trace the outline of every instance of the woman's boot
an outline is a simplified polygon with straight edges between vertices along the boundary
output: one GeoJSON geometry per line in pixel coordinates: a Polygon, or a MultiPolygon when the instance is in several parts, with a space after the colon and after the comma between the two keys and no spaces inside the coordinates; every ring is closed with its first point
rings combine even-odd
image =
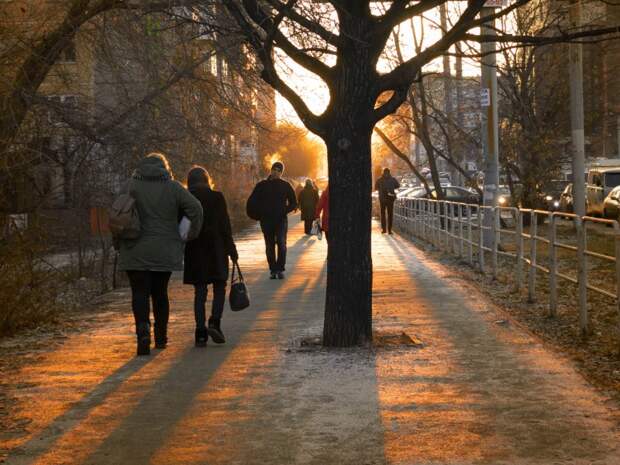
{"type": "Polygon", "coordinates": [[[201,328],[203,329],[196,329],[195,332],[195,346],[198,347],[206,347],[208,338],[208,334],[206,328],[201,328]]]}
{"type": "Polygon", "coordinates": [[[167,345],[167,325],[157,324],[159,323],[155,322],[154,330],[155,344],[155,348],[160,349],[165,349],[167,345]]]}
{"type": "Polygon", "coordinates": [[[207,331],[215,343],[220,344],[225,343],[225,338],[221,330],[220,325],[221,320],[211,317],[208,321],[208,327],[207,331]]]}
{"type": "Polygon", "coordinates": [[[150,323],[138,323],[136,330],[137,336],[137,356],[150,354],[150,323]]]}

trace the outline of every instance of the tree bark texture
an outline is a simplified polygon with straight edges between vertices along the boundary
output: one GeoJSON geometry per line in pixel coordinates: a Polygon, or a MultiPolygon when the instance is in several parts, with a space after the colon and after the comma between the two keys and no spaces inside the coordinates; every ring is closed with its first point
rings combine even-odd
{"type": "Polygon", "coordinates": [[[326,300],[323,338],[325,346],[342,347],[367,344],[372,338],[372,281],[371,230],[370,226],[371,214],[371,131],[350,131],[341,126],[334,130],[328,142],[328,150],[330,189],[329,206],[330,210],[326,300]],[[344,150],[348,140],[353,144],[344,150]]]}
{"type": "MultiPolygon", "coordinates": [[[[323,136],[328,150],[330,202],[328,263],[327,270],[327,283],[323,342],[325,346],[343,347],[368,344],[372,339],[372,268],[371,245],[371,195],[372,187],[371,164],[371,137],[374,124],[371,117],[375,101],[373,85],[376,74],[371,50],[362,46],[353,46],[339,57],[339,77],[331,90],[332,100],[327,111],[329,123],[323,136]]],[[[340,22],[347,37],[363,37],[363,21],[356,21],[357,30],[345,19],[340,22]]]]}

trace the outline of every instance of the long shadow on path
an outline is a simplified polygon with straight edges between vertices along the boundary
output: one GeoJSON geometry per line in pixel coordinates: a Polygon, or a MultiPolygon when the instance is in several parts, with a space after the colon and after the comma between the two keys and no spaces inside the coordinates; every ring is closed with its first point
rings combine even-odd
{"type": "Polygon", "coordinates": [[[400,384],[408,384],[417,395],[409,395],[409,423],[416,422],[417,440],[413,437],[408,453],[412,456],[432,458],[434,451],[451,448],[455,442],[461,442],[461,455],[468,450],[472,460],[479,460],[483,463],[512,463],[545,464],[568,460],[583,463],[620,463],[617,447],[618,436],[613,433],[609,414],[598,396],[565,361],[547,351],[533,337],[499,318],[479,293],[458,285],[454,275],[440,265],[424,258],[423,254],[397,238],[385,238],[399,263],[393,267],[408,271],[409,278],[398,286],[411,289],[411,315],[402,319],[427,342],[429,354],[410,359],[412,370],[379,377],[389,398],[389,390],[400,384]]]}
{"type": "MultiPolygon", "coordinates": [[[[21,447],[22,453],[10,455],[9,464],[63,464],[234,463],[265,463],[264,457],[274,454],[273,443],[278,445],[275,455],[280,459],[269,463],[293,463],[296,456],[306,452],[305,438],[289,423],[291,411],[295,411],[298,398],[290,394],[304,389],[303,375],[270,388],[271,379],[295,357],[284,358],[278,344],[318,326],[322,312],[325,257],[308,238],[302,236],[289,249],[289,272],[285,281],[262,281],[256,276],[250,277],[253,306],[234,318],[227,313],[227,343],[224,347],[211,345],[205,350],[173,346],[157,356],[149,359],[133,359],[52,423],[33,439],[21,447]],[[235,443],[237,431],[266,439],[259,444],[252,444],[251,436],[235,443]],[[263,456],[253,456],[253,450],[262,449],[263,456]],[[140,370],[147,364],[155,367],[148,371],[140,370]],[[311,255],[305,253],[315,247],[311,255]]],[[[307,406],[295,414],[300,422],[309,417],[314,407],[307,406]]],[[[193,320],[177,323],[190,333],[193,320]]],[[[191,295],[186,295],[181,303],[187,307],[191,302],[191,295]]]]}

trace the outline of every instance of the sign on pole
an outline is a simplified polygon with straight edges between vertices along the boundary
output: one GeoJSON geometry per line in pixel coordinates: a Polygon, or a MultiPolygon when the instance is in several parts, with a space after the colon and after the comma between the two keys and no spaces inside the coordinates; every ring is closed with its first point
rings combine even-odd
{"type": "Polygon", "coordinates": [[[481,107],[489,107],[491,103],[490,90],[489,88],[481,88],[480,91],[480,101],[481,107]]]}

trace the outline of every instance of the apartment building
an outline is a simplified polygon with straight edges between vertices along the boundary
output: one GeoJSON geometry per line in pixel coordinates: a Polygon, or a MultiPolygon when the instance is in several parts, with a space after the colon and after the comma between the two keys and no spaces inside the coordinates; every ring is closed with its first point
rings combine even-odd
{"type": "MultiPolygon", "coordinates": [[[[220,188],[237,192],[253,184],[261,169],[261,133],[275,122],[275,95],[258,86],[247,49],[217,34],[210,25],[223,21],[223,13],[210,7],[208,11],[189,8],[178,8],[148,15],[138,11],[112,10],[99,15],[81,28],[40,86],[14,151],[23,158],[22,173],[7,181],[5,198],[10,199],[5,209],[16,211],[27,210],[42,205],[32,199],[32,184],[47,207],[66,208],[85,203],[102,205],[129,174],[137,159],[154,150],[168,153],[177,177],[181,178],[190,166],[197,163],[206,165],[220,188]],[[82,187],[84,177],[88,179],[88,189],[82,187]]],[[[4,35],[2,55],[2,83],[9,83],[22,56],[13,52],[10,39],[35,42],[63,21],[62,4],[51,0],[0,0],[0,34],[4,35]]]]}
{"type": "MultiPolygon", "coordinates": [[[[11,210],[22,210],[37,207],[42,201],[49,206],[61,206],[70,201],[71,192],[64,180],[79,162],[83,148],[71,127],[89,124],[92,117],[92,108],[94,97],[94,56],[88,44],[88,37],[92,32],[92,25],[84,25],[64,49],[35,94],[26,96],[31,102],[31,109],[11,150],[13,167],[12,176],[2,173],[6,178],[2,184],[7,194],[3,196],[5,207],[11,210]]],[[[65,13],[58,3],[50,0],[3,0],[0,4],[0,91],[9,95],[20,67],[29,57],[40,42],[62,23],[65,13]]]]}

